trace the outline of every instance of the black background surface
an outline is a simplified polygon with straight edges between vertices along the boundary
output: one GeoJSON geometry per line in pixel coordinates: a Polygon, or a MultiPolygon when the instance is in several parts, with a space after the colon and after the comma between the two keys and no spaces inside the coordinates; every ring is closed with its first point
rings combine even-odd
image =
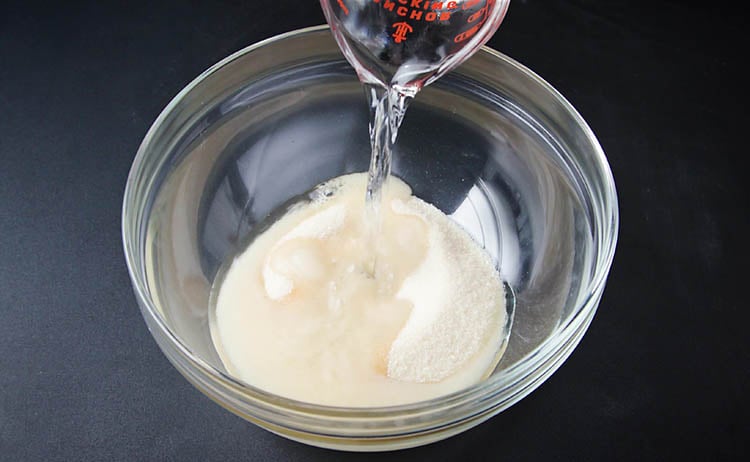
{"type": "Polygon", "coordinates": [[[592,0],[513,0],[506,21],[489,44],[528,66],[563,93],[591,125],[609,158],[618,189],[621,211],[620,241],[600,309],[588,333],[565,365],[529,397],[482,425],[456,437],[418,449],[385,454],[361,455],[322,450],[282,439],[241,420],[209,401],[171,367],[148,333],[132,294],[120,242],[121,200],[127,173],[140,141],[159,112],[184,85],[221,58],[256,41],[286,31],[324,22],[317,1],[256,1],[0,2],[0,460],[123,460],[447,460],[662,460],[679,455],[693,460],[740,459],[747,455],[749,362],[744,270],[747,248],[747,74],[739,69],[747,54],[742,13],[735,9],[706,9],[679,2],[592,0]]]}

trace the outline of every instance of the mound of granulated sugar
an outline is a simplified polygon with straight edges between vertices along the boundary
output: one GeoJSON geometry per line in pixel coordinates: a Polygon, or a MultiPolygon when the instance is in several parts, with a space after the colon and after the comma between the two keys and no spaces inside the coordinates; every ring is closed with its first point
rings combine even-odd
{"type": "Polygon", "coordinates": [[[393,212],[420,216],[428,224],[429,240],[427,255],[415,272],[406,278],[397,294],[397,298],[407,299],[414,305],[408,320],[392,344],[388,355],[387,376],[401,381],[427,383],[440,381],[450,376],[475,356],[494,338],[498,338],[505,321],[505,298],[503,285],[491,259],[471,238],[468,234],[435,207],[415,197],[411,197],[406,201],[392,201],[393,212]]]}

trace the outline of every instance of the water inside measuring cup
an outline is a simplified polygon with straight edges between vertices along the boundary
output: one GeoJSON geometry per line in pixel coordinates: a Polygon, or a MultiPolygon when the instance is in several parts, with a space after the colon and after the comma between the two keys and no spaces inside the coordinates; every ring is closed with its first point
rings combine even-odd
{"type": "Polygon", "coordinates": [[[395,87],[406,93],[416,92],[465,60],[490,38],[502,21],[508,6],[508,0],[470,0],[440,1],[415,0],[321,0],[325,15],[339,46],[363,83],[377,85],[386,88],[395,87]]]}

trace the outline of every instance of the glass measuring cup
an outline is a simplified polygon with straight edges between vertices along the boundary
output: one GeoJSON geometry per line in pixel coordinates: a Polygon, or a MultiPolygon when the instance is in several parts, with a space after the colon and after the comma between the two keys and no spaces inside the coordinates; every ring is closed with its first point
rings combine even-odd
{"type": "Polygon", "coordinates": [[[367,191],[368,215],[376,228],[382,185],[390,172],[391,152],[408,104],[421,89],[464,61],[475,52],[491,37],[502,21],[508,8],[509,0],[320,0],[322,8],[338,45],[364,85],[370,108],[370,135],[372,150],[367,191]]]}
{"type": "Polygon", "coordinates": [[[324,13],[339,46],[363,83],[384,88],[394,88],[400,92],[412,97],[424,86],[429,84],[467,59],[488,40],[500,25],[508,8],[509,0],[463,0],[441,1],[419,0],[320,0],[324,13]]]}

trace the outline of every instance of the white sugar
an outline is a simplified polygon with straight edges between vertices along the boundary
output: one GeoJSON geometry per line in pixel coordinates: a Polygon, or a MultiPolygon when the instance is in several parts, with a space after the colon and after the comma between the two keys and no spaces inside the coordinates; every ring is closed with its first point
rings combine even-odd
{"type": "Polygon", "coordinates": [[[412,196],[407,202],[394,201],[393,208],[396,213],[417,215],[429,224],[429,243],[427,255],[417,270],[405,280],[397,296],[411,301],[413,308],[407,322],[391,346],[388,357],[388,377],[411,382],[437,382],[451,375],[480,351],[492,335],[496,337],[504,321],[504,290],[498,274],[489,256],[460,228],[436,208],[412,196]]]}

